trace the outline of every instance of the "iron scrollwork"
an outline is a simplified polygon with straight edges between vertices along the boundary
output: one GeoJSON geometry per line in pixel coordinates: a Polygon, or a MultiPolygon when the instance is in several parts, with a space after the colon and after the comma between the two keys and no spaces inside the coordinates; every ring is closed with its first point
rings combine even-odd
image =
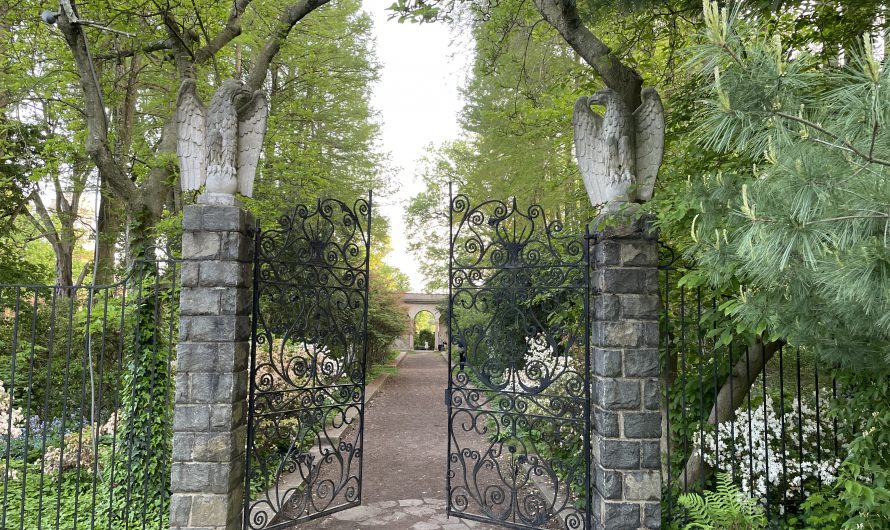
{"type": "Polygon", "coordinates": [[[252,343],[245,515],[245,529],[281,528],[360,504],[365,371],[366,367],[371,196],[349,205],[336,199],[319,199],[313,207],[299,205],[279,220],[277,228],[257,234],[254,288],[254,330],[252,343]]]}
{"type": "Polygon", "coordinates": [[[589,253],[586,237],[568,234],[559,221],[547,221],[544,209],[536,205],[520,211],[515,202],[489,201],[473,206],[465,195],[456,195],[450,205],[451,228],[449,282],[449,343],[451,347],[448,401],[449,417],[448,514],[518,528],[588,528],[586,501],[589,497],[590,420],[589,341],[589,253]]]}

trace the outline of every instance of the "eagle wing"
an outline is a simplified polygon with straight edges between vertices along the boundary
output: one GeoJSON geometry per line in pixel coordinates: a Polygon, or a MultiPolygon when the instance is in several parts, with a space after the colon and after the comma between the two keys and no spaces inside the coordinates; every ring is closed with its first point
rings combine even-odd
{"type": "Polygon", "coordinates": [[[177,127],[177,152],[180,164],[180,175],[181,189],[185,191],[198,189],[205,183],[207,172],[205,146],[206,122],[206,110],[197,93],[195,79],[184,79],[180,87],[177,99],[176,117],[177,127]]]}
{"type": "Polygon", "coordinates": [[[585,187],[591,201],[594,206],[602,204],[608,200],[607,191],[604,187],[608,181],[608,148],[602,136],[603,122],[603,117],[596,113],[589,107],[589,97],[580,97],[575,103],[573,117],[575,154],[585,187]]]}
{"type": "Polygon", "coordinates": [[[665,122],[663,105],[657,91],[651,87],[646,87],[641,92],[642,103],[634,112],[636,135],[635,151],[636,155],[636,174],[638,185],[637,198],[641,201],[649,201],[652,197],[658,171],[663,159],[664,147],[665,122]]]}
{"type": "Polygon", "coordinates": [[[238,192],[247,197],[252,197],[253,185],[266,129],[268,110],[267,100],[264,92],[259,90],[254,93],[253,98],[239,111],[237,171],[238,192]]]}

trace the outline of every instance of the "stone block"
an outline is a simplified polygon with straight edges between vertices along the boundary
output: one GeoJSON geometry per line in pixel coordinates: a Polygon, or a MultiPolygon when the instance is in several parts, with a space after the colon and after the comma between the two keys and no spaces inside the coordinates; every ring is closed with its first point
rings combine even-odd
{"type": "Polygon", "coordinates": [[[190,397],[192,403],[231,403],[235,399],[233,374],[229,373],[203,372],[194,372],[190,374],[190,397]]]}
{"type": "Polygon", "coordinates": [[[598,271],[591,277],[594,282],[593,287],[603,293],[616,294],[634,293],[647,294],[657,292],[658,285],[656,268],[607,268],[598,271]]]}
{"type": "Polygon", "coordinates": [[[250,321],[248,316],[193,316],[188,319],[185,340],[192,342],[226,342],[247,341],[250,336],[250,321]]]}
{"type": "Polygon", "coordinates": [[[593,528],[598,530],[598,529],[602,528],[601,522],[603,499],[596,488],[593,488],[592,495],[592,508],[593,528]]]}
{"type": "Polygon", "coordinates": [[[227,523],[228,507],[228,499],[226,495],[216,494],[218,495],[195,495],[192,500],[192,522],[199,522],[203,525],[225,527],[227,523]]]}
{"type": "Polygon", "coordinates": [[[639,410],[641,407],[641,394],[640,383],[634,380],[614,379],[604,379],[599,381],[597,387],[599,392],[598,399],[599,405],[605,409],[610,410],[639,410]]]}
{"type": "Polygon", "coordinates": [[[220,295],[222,291],[219,289],[199,287],[182,287],[180,294],[180,307],[181,315],[187,316],[200,315],[220,315],[220,295]]]}
{"type": "Polygon", "coordinates": [[[626,503],[604,502],[603,515],[602,514],[603,526],[607,530],[639,530],[641,521],[639,504],[626,503]]]}
{"type": "Polygon", "coordinates": [[[219,292],[219,314],[224,315],[232,315],[237,314],[244,315],[248,315],[252,313],[252,298],[251,289],[244,287],[238,288],[222,288],[219,292]]]}
{"type": "Polygon", "coordinates": [[[661,388],[661,382],[657,379],[649,379],[644,381],[644,403],[645,409],[651,411],[660,410],[661,388]]]}
{"type": "Polygon", "coordinates": [[[642,331],[639,344],[638,345],[643,348],[652,348],[657,349],[660,345],[660,331],[658,322],[653,320],[654,321],[642,321],[642,331]]]}
{"type": "Polygon", "coordinates": [[[619,436],[619,418],[617,413],[604,411],[598,408],[594,408],[592,412],[593,418],[593,427],[596,434],[603,437],[616,438],[619,436]]]}
{"type": "Polygon", "coordinates": [[[623,495],[625,500],[648,501],[656,501],[660,500],[662,484],[660,472],[653,470],[646,470],[644,471],[634,471],[624,473],[623,481],[624,489],[623,495]]]}
{"type": "Polygon", "coordinates": [[[225,372],[242,371],[246,369],[249,363],[250,349],[250,342],[240,341],[238,342],[180,342],[177,346],[177,369],[182,372],[225,372]]]}
{"type": "Polygon", "coordinates": [[[633,441],[613,440],[600,440],[600,452],[599,463],[606,469],[640,469],[640,442],[633,441]]]}
{"type": "Polygon", "coordinates": [[[618,295],[611,295],[619,298],[620,312],[620,318],[643,320],[657,320],[659,315],[659,297],[655,294],[622,294],[618,295]]]}
{"type": "Polygon", "coordinates": [[[620,304],[619,295],[611,294],[603,294],[594,296],[592,305],[593,311],[593,320],[606,321],[617,320],[619,317],[620,304]]]}
{"type": "Polygon", "coordinates": [[[599,493],[606,499],[613,500],[620,499],[623,491],[622,482],[622,473],[614,471],[607,471],[597,466],[594,473],[594,486],[599,493]]]}
{"type": "Polygon", "coordinates": [[[624,240],[620,242],[620,263],[624,266],[653,267],[657,267],[658,263],[658,252],[657,241],[641,240],[624,240]]]}
{"type": "Polygon", "coordinates": [[[174,376],[174,403],[190,403],[189,397],[189,378],[187,372],[177,372],[174,376]]]}
{"type": "Polygon", "coordinates": [[[185,231],[182,236],[182,251],[183,259],[188,260],[201,260],[218,258],[220,254],[221,244],[221,237],[219,233],[200,231],[185,231]]]}
{"type": "Polygon", "coordinates": [[[645,348],[643,349],[629,349],[624,352],[624,374],[629,377],[658,377],[660,373],[660,369],[659,350],[645,348]]]}
{"type": "Polygon", "coordinates": [[[170,502],[170,526],[173,527],[188,526],[190,521],[191,506],[192,496],[184,494],[172,494],[170,502]]]}
{"type": "Polygon", "coordinates": [[[205,430],[208,428],[210,421],[210,408],[206,405],[197,405],[183,404],[178,402],[174,408],[173,421],[173,430],[181,432],[186,430],[191,432],[205,430]]]}
{"type": "Polygon", "coordinates": [[[172,462],[187,462],[192,460],[192,453],[195,441],[195,434],[187,432],[177,432],[172,441],[172,462]]]}
{"type": "Polygon", "coordinates": [[[211,408],[209,422],[211,432],[217,432],[228,431],[237,427],[245,424],[246,414],[246,404],[243,400],[230,404],[216,404],[211,408]]]}
{"type": "Polygon", "coordinates": [[[593,327],[592,344],[604,348],[631,348],[641,346],[649,346],[646,342],[647,326],[649,322],[622,320],[617,321],[599,322],[594,322],[593,327]]]}
{"type": "Polygon", "coordinates": [[[599,267],[606,265],[620,265],[621,261],[621,245],[618,241],[606,239],[596,244],[594,248],[594,263],[599,267]]]}
{"type": "Polygon", "coordinates": [[[661,437],[662,429],[661,414],[656,412],[640,413],[625,412],[623,415],[623,430],[625,438],[634,439],[657,439],[661,437]]]}
{"type": "Polygon", "coordinates": [[[246,287],[252,285],[251,276],[252,264],[235,261],[204,261],[200,263],[200,287],[246,287]]]}
{"type": "Polygon", "coordinates": [[[661,467],[661,445],[659,441],[646,441],[640,442],[641,450],[641,469],[659,470],[661,467]]]}
{"type": "Polygon", "coordinates": [[[600,348],[592,348],[591,352],[592,360],[593,374],[598,376],[607,377],[619,377],[622,373],[622,350],[612,350],[600,348]]]}
{"type": "Polygon", "coordinates": [[[182,221],[183,231],[196,231],[202,229],[202,221],[203,219],[201,207],[196,205],[184,205],[183,210],[182,221]]]}
{"type": "Polygon", "coordinates": [[[660,502],[648,502],[644,504],[644,520],[643,518],[644,527],[648,530],[660,530],[662,525],[661,505],[660,502]]]}
{"type": "Polygon", "coordinates": [[[227,231],[236,232],[243,231],[250,226],[248,223],[248,217],[245,211],[236,206],[210,205],[200,205],[201,211],[200,216],[203,230],[213,232],[223,232],[227,231]]]}
{"type": "Polygon", "coordinates": [[[229,260],[247,262],[252,260],[255,242],[252,237],[240,232],[225,232],[221,233],[220,258],[224,260],[229,260]]]}
{"type": "Polygon", "coordinates": [[[211,475],[212,470],[209,464],[186,462],[173,462],[171,465],[171,490],[178,493],[192,493],[210,491],[211,475]]]}
{"type": "Polygon", "coordinates": [[[196,261],[186,261],[182,263],[180,271],[180,282],[182,287],[196,287],[199,285],[200,269],[200,262],[196,261]]]}

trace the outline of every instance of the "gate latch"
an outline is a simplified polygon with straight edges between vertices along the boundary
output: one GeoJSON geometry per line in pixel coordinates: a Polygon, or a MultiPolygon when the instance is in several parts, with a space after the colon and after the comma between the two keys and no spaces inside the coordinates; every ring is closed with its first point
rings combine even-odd
{"type": "Polygon", "coordinates": [[[450,408],[451,404],[451,400],[452,390],[446,387],[445,392],[445,399],[444,401],[446,408],[450,408]]]}

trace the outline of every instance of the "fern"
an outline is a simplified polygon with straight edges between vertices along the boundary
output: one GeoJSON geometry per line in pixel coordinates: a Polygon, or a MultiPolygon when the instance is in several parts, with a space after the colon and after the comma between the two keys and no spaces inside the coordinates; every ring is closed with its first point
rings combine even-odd
{"type": "Polygon", "coordinates": [[[684,530],[728,530],[761,529],[766,527],[766,520],[762,509],[754,499],[746,497],[736,486],[729,475],[725,473],[718,473],[716,489],[712,491],[705,491],[703,497],[695,493],[684,494],[679,497],[679,502],[687,511],[691,521],[684,530]]]}

